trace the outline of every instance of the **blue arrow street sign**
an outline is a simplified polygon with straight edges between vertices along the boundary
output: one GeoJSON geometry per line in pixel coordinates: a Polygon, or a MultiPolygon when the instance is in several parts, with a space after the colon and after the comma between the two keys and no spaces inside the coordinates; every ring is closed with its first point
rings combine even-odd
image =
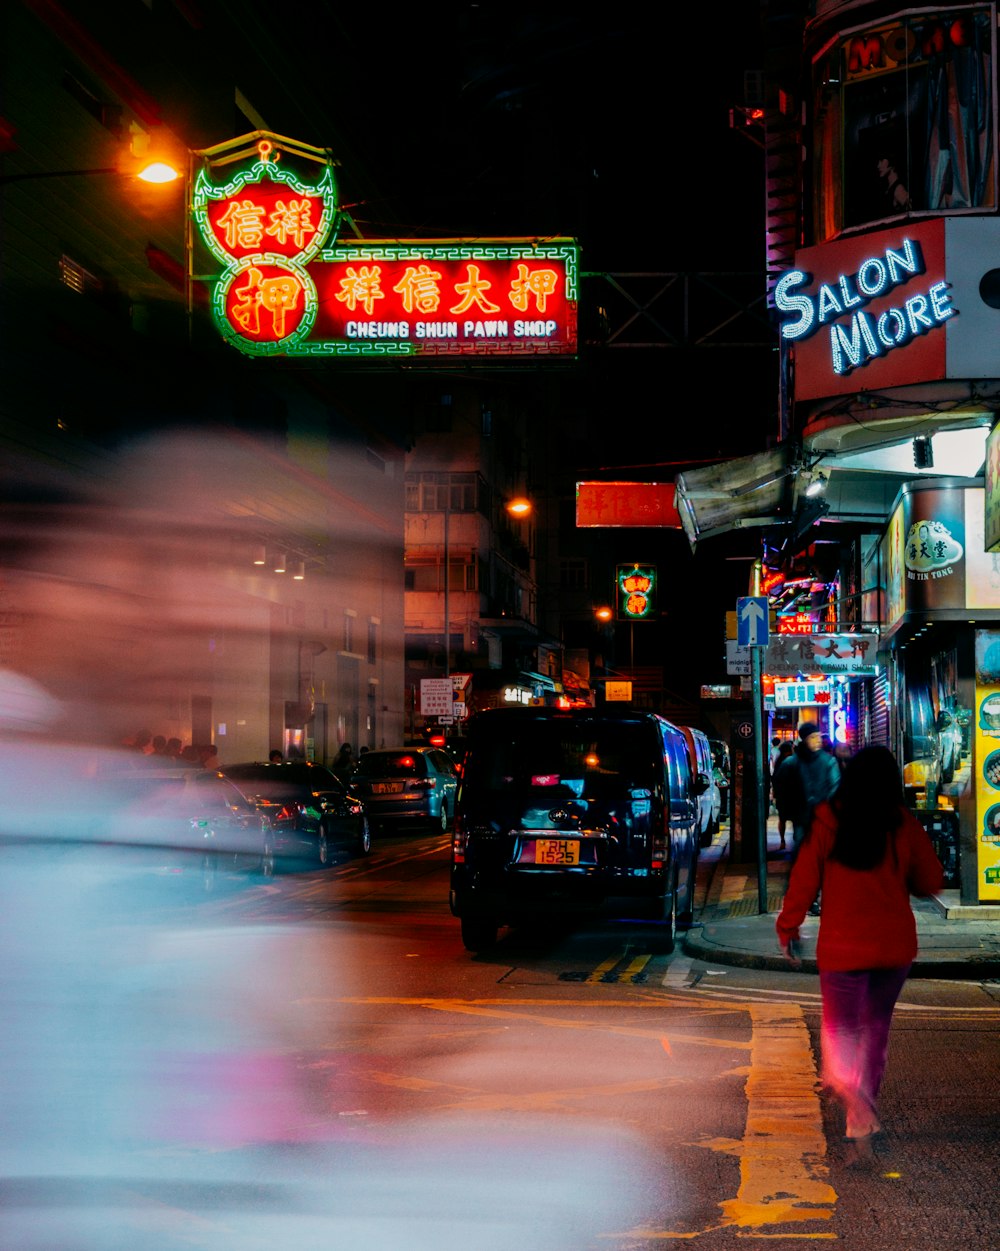
{"type": "Polygon", "coordinates": [[[737,641],[739,646],[767,646],[769,639],[769,618],[768,601],[766,597],[739,597],[737,601],[737,641]]]}

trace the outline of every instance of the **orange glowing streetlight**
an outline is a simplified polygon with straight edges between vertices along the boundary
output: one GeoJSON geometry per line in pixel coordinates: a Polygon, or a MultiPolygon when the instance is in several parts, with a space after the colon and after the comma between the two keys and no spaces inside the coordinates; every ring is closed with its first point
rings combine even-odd
{"type": "Polygon", "coordinates": [[[602,622],[607,622],[611,620],[613,615],[613,612],[611,608],[606,606],[602,606],[595,609],[595,617],[602,622]]]}
{"type": "Polygon", "coordinates": [[[174,166],[162,161],[152,161],[145,164],[141,169],[135,170],[124,169],[116,166],[93,168],[50,171],[35,171],[0,175],[0,184],[9,184],[17,182],[87,176],[105,176],[134,177],[151,184],[166,184],[180,179],[182,175],[174,166]]]}
{"type": "Polygon", "coordinates": [[[525,517],[531,513],[533,509],[533,505],[530,500],[522,496],[511,498],[505,505],[506,511],[513,516],[519,518],[525,517]]]}

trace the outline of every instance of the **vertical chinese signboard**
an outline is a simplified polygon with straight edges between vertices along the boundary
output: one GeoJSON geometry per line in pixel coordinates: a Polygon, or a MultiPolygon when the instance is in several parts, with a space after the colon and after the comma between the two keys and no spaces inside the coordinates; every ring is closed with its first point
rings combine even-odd
{"type": "Polygon", "coordinates": [[[572,239],[433,240],[333,242],[340,220],[332,163],[326,163],[315,182],[306,182],[279,162],[281,140],[273,135],[257,144],[257,159],[238,168],[223,185],[212,181],[206,168],[200,171],[192,187],[191,215],[198,234],[221,269],[212,282],[211,312],[220,332],[233,347],[248,355],[316,356],[541,358],[577,354],[578,247],[572,239]]]}
{"type": "Polygon", "coordinates": [[[616,577],[618,600],[618,619],[631,621],[651,619],[654,615],[656,582],[656,569],[652,566],[634,565],[618,565],[616,577]]]}

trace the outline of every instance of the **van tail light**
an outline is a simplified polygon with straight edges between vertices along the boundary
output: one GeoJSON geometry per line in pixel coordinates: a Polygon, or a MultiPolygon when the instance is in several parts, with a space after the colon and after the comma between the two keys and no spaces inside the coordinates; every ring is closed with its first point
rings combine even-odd
{"type": "Polygon", "coordinates": [[[467,836],[460,813],[456,810],[453,820],[452,843],[452,864],[464,864],[467,841],[467,836]]]}
{"type": "MultiPolygon", "coordinates": [[[[662,870],[665,866],[668,858],[668,835],[665,826],[654,831],[651,841],[651,857],[650,868],[662,870]]],[[[668,819],[665,812],[664,821],[668,819]]]]}

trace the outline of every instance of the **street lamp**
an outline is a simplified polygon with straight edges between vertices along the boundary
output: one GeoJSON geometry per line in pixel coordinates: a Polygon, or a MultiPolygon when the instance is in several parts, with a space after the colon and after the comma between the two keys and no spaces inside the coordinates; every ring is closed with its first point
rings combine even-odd
{"type": "Polygon", "coordinates": [[[0,185],[24,181],[70,177],[104,175],[117,175],[123,177],[135,177],[150,184],[163,184],[175,181],[182,176],[174,167],[164,162],[150,162],[135,172],[124,171],[117,167],[108,167],[52,171],[30,172],[0,175],[0,185]]]}

